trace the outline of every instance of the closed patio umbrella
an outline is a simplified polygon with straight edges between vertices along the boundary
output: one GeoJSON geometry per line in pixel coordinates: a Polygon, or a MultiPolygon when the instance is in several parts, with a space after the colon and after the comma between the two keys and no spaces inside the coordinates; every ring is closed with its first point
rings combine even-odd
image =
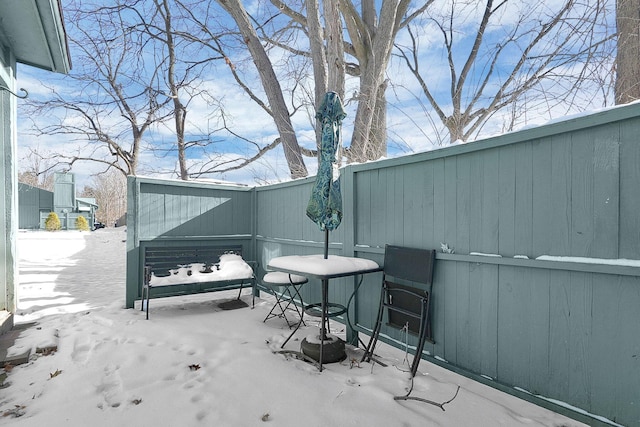
{"type": "Polygon", "coordinates": [[[342,202],[339,178],[339,161],[341,138],[341,121],[346,116],[339,96],[334,92],[327,92],[320,108],[317,112],[316,117],[321,123],[322,129],[319,162],[316,179],[306,211],[307,216],[316,223],[325,234],[324,258],[328,258],[328,247],[329,231],[334,230],[339,226],[342,218],[342,202]]]}

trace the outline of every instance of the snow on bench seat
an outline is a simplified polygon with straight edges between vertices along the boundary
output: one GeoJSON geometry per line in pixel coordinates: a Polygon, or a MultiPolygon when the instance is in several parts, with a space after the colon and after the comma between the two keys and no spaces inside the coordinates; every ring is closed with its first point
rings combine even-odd
{"type": "Polygon", "coordinates": [[[142,309],[147,311],[147,319],[149,314],[149,302],[151,298],[167,297],[207,292],[212,292],[239,288],[238,303],[243,287],[247,284],[251,284],[254,298],[257,290],[254,269],[249,263],[242,258],[242,246],[190,246],[175,247],[167,246],[157,247],[149,246],[144,249],[144,265],[145,271],[141,297],[143,302],[142,309]]]}

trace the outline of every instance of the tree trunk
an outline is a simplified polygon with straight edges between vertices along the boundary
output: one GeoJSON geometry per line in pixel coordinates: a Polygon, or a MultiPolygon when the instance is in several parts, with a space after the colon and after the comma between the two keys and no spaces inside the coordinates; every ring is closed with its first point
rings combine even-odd
{"type": "Polygon", "coordinates": [[[261,79],[263,87],[269,102],[272,114],[280,135],[285,157],[290,170],[290,174],[293,179],[304,177],[308,175],[297,140],[284,99],[282,90],[269,58],[249,19],[244,7],[239,0],[218,0],[221,6],[229,13],[236,23],[245,41],[261,79]]]}
{"type": "Polygon", "coordinates": [[[362,25],[349,23],[356,20],[353,11],[348,9],[343,10],[349,33],[357,53],[361,68],[359,101],[355,120],[353,137],[348,156],[350,162],[360,162],[379,159],[378,154],[383,151],[378,145],[387,143],[373,132],[379,132],[382,124],[381,120],[384,116],[377,108],[380,104],[379,100],[381,96],[385,96],[386,85],[384,81],[384,75],[389,61],[394,40],[399,28],[401,19],[408,9],[409,1],[403,0],[398,3],[387,0],[383,1],[378,25],[374,28],[375,20],[372,16],[374,1],[363,2],[362,25]]]}
{"type": "MultiPolygon", "coordinates": [[[[328,89],[328,75],[326,51],[324,46],[325,32],[320,20],[320,14],[317,0],[306,0],[306,5],[310,51],[312,59],[314,81],[315,85],[314,100],[315,111],[318,111],[324,98],[324,94],[328,89]]],[[[317,118],[315,124],[316,145],[318,148],[318,161],[320,158],[320,147],[322,138],[321,123],[317,118]]]]}
{"type": "Polygon", "coordinates": [[[372,140],[372,147],[371,158],[378,159],[387,155],[387,125],[386,121],[387,115],[387,105],[386,92],[387,82],[385,81],[378,90],[378,92],[372,124],[372,131],[370,136],[372,140]]]}
{"type": "Polygon", "coordinates": [[[186,121],[186,110],[179,97],[178,86],[175,81],[175,66],[177,61],[174,42],[172,24],[171,11],[168,0],[164,0],[162,4],[156,3],[156,7],[161,12],[165,27],[165,33],[168,56],[167,80],[174,107],[173,116],[175,125],[176,141],[178,156],[179,171],[181,180],[188,180],[189,175],[186,160],[185,125],[186,121]]]}
{"type": "Polygon", "coordinates": [[[327,60],[324,45],[324,33],[322,25],[320,21],[320,15],[317,0],[306,0],[306,4],[310,50],[311,54],[315,87],[315,104],[316,110],[319,108],[328,86],[327,81],[328,76],[327,65],[327,60]]]}
{"type": "Polygon", "coordinates": [[[624,104],[635,100],[640,99],[640,0],[617,0],[616,9],[616,21],[618,36],[616,67],[615,100],[616,104],[624,104]]]}
{"type": "MultiPolygon", "coordinates": [[[[306,0],[308,34],[309,32],[310,48],[313,66],[315,89],[315,110],[318,111],[323,101],[326,92],[332,91],[338,94],[341,100],[344,100],[345,72],[344,52],[341,19],[338,6],[338,0],[328,0],[323,2],[324,28],[320,20],[320,13],[317,0],[306,0]]],[[[322,135],[320,120],[316,120],[316,145],[320,147],[322,135]]]]}
{"type": "Polygon", "coordinates": [[[326,0],[323,2],[325,22],[326,56],[328,79],[327,84],[328,90],[336,92],[344,101],[345,81],[345,73],[344,44],[339,7],[339,0],[326,0]]]}

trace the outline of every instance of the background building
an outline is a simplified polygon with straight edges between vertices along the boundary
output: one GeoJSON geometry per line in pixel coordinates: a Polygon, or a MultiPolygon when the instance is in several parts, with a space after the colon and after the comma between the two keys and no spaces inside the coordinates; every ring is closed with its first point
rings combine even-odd
{"type": "Polygon", "coordinates": [[[19,193],[18,197],[19,207],[19,229],[44,229],[46,219],[50,212],[56,212],[60,218],[62,230],[71,230],[76,229],[76,219],[80,216],[84,216],[92,228],[96,220],[96,212],[98,208],[95,198],[82,198],[76,196],[75,176],[71,173],[54,173],[54,192],[37,188],[23,183],[19,183],[19,193]]]}

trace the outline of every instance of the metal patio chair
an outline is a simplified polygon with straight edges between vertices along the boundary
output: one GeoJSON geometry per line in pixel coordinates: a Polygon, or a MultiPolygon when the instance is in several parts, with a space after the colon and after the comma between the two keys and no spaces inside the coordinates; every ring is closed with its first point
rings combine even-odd
{"type": "Polygon", "coordinates": [[[376,323],[368,345],[361,361],[371,361],[381,330],[385,311],[387,311],[387,325],[400,329],[405,329],[418,337],[415,354],[410,368],[411,378],[415,376],[422,354],[425,342],[433,342],[430,315],[430,303],[436,250],[418,249],[387,245],[385,250],[381,297],[376,323]]]}
{"type": "Polygon", "coordinates": [[[410,368],[411,378],[411,385],[406,394],[399,396],[394,396],[394,400],[414,400],[430,404],[438,407],[444,411],[444,406],[456,398],[460,389],[459,384],[453,397],[443,402],[438,402],[423,398],[410,396],[413,390],[414,380],[426,341],[434,342],[431,329],[430,310],[430,304],[432,293],[432,285],[436,250],[418,249],[387,245],[385,249],[382,289],[377,320],[371,337],[361,361],[374,360],[374,350],[380,334],[385,310],[387,311],[387,325],[404,330],[418,336],[415,354],[410,368]]]}
{"type": "Polygon", "coordinates": [[[281,272],[269,272],[263,276],[262,282],[271,292],[275,296],[276,300],[273,306],[263,321],[264,322],[272,318],[277,317],[283,318],[287,323],[290,328],[295,325],[298,327],[304,323],[303,316],[304,310],[295,303],[296,296],[302,307],[302,298],[300,293],[300,289],[302,285],[308,282],[307,278],[303,276],[281,272]],[[290,308],[296,312],[299,318],[299,322],[290,322],[286,315],[286,311],[290,308]]]}

